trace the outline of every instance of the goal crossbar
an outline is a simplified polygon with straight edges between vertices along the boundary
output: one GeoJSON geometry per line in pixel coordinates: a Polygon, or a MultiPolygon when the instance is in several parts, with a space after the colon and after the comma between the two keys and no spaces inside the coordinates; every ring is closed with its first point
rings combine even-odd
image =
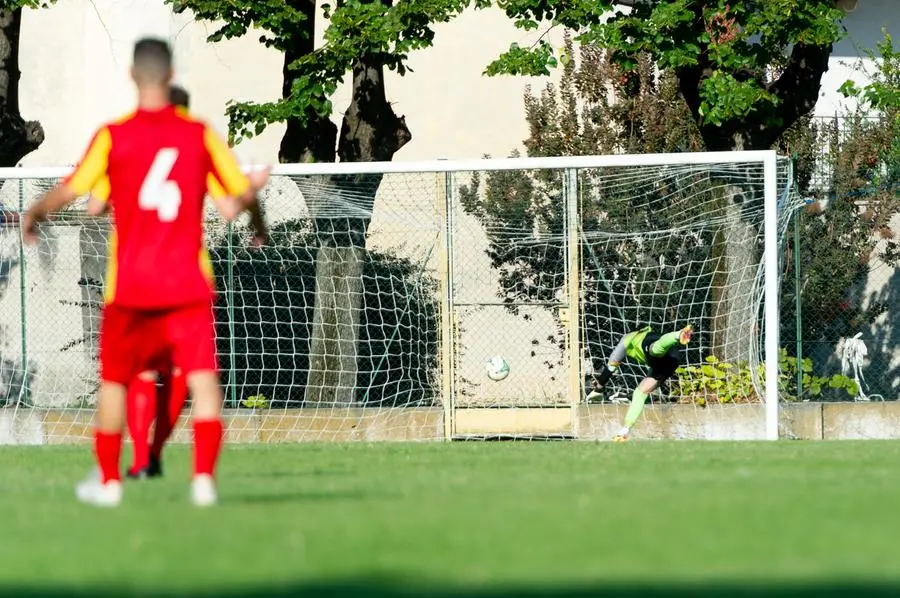
{"type": "MultiPolygon", "coordinates": [[[[360,162],[281,164],[272,166],[272,174],[278,176],[303,176],[357,174],[399,174],[474,171],[496,171],[517,170],[607,168],[611,167],[722,164],[775,162],[777,153],[772,150],[751,150],[727,152],[693,152],[662,154],[630,154],[591,156],[446,160],[438,160],[399,162],[360,162]]],[[[0,179],[43,179],[62,178],[72,172],[72,167],[15,167],[0,169],[0,179]]],[[[250,165],[243,167],[248,170],[256,167],[250,165]]]]}

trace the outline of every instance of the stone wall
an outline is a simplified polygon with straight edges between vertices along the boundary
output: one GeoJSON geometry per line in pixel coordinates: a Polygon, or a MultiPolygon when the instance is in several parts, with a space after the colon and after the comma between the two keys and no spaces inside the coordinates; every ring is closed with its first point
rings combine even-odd
{"type": "MultiPolygon", "coordinates": [[[[228,410],[225,415],[229,442],[262,443],[320,441],[413,441],[440,440],[444,438],[444,411],[440,408],[366,409],[228,410]]],[[[900,438],[900,402],[880,403],[808,403],[783,406],[780,420],[781,438],[807,440],[886,439],[900,438]]],[[[763,406],[739,405],[702,408],[681,405],[648,407],[633,434],[634,439],[761,440],[765,438],[763,406]]],[[[469,436],[493,436],[540,435],[576,437],[583,440],[608,440],[617,432],[626,410],[624,406],[591,405],[578,407],[569,428],[559,421],[560,409],[547,409],[546,430],[541,434],[542,420],[534,409],[525,417],[516,416],[517,409],[471,410],[459,418],[470,430],[469,436]],[[508,420],[498,417],[502,411],[510,414],[508,420]],[[492,434],[492,427],[501,433],[492,434]]],[[[59,444],[88,442],[91,437],[93,410],[0,409],[0,444],[59,444]]],[[[176,432],[174,442],[190,442],[190,431],[182,425],[176,432]]]]}

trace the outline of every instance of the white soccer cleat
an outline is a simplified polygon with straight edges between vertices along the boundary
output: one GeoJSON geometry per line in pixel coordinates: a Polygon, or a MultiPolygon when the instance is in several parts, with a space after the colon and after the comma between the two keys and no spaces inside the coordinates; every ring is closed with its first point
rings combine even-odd
{"type": "Polygon", "coordinates": [[[217,502],[217,494],[213,478],[209,475],[202,474],[194,476],[191,483],[191,500],[194,505],[200,507],[214,506],[217,502]]]}
{"type": "Polygon", "coordinates": [[[83,503],[99,507],[116,507],[121,503],[123,496],[123,489],[120,481],[111,480],[103,484],[98,477],[91,476],[87,479],[76,486],[76,495],[79,501],[83,503]]]}

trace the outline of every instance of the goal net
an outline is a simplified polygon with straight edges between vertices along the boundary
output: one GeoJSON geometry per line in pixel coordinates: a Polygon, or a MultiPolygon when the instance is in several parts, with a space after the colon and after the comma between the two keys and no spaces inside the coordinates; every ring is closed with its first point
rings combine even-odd
{"type": "MultiPolygon", "coordinates": [[[[604,437],[621,422],[622,404],[645,371],[629,364],[601,396],[588,399],[590,375],[602,365],[621,334],[647,324],[662,332],[691,322],[698,332],[685,353],[685,366],[654,398],[654,403],[679,407],[680,420],[653,406],[636,429],[650,436],[719,436],[753,437],[765,430],[762,303],[767,280],[777,287],[777,270],[766,271],[766,232],[775,234],[775,253],[795,201],[782,163],[768,183],[762,153],[712,162],[710,156],[664,157],[656,163],[644,157],[521,159],[393,164],[280,165],[262,197],[272,233],[267,247],[251,248],[245,221],[226,227],[209,209],[205,238],[217,280],[217,337],[229,439],[238,443],[319,440],[424,440],[477,435],[507,435],[503,417],[522,418],[511,435],[527,437],[549,433],[577,437],[604,437]],[[496,355],[510,363],[510,375],[498,383],[486,377],[485,361],[496,355]],[[720,406],[752,407],[745,415],[714,415],[720,406]],[[766,197],[776,199],[774,229],[766,219],[766,197]],[[702,431],[716,417],[723,418],[716,435],[702,431]]],[[[41,243],[24,247],[17,219],[65,170],[0,170],[0,265],[0,443],[71,442],[89,440],[97,389],[97,340],[110,222],[85,216],[83,199],[42,227],[41,243]]],[[[182,427],[174,440],[189,438],[182,427]]]]}
{"type": "Polygon", "coordinates": [[[649,372],[648,367],[628,359],[601,392],[591,392],[592,377],[605,367],[613,349],[625,334],[648,327],[660,334],[694,325],[693,341],[681,350],[683,366],[650,397],[648,408],[633,433],[639,438],[773,438],[777,430],[777,395],[771,387],[767,406],[764,338],[769,334],[770,378],[778,371],[777,308],[782,244],[790,218],[803,203],[791,184],[790,161],[773,159],[768,183],[764,161],[734,154],[729,161],[716,162],[722,155],[672,156],[612,157],[603,168],[574,162],[568,167],[458,173],[457,213],[452,230],[456,258],[454,307],[459,319],[456,405],[461,409],[491,407],[542,408],[535,418],[572,404],[576,391],[580,404],[573,414],[510,425],[510,435],[552,435],[608,439],[620,430],[634,389],[649,372]],[[477,358],[493,353],[509,357],[510,377],[500,385],[485,378],[477,358]],[[770,321],[765,322],[764,297],[770,291],[770,321]]]}

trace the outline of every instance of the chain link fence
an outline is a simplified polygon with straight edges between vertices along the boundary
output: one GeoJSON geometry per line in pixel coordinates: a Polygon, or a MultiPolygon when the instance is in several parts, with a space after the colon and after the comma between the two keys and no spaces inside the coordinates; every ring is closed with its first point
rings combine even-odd
{"type": "Polygon", "coordinates": [[[858,115],[848,117],[810,119],[796,128],[795,137],[786,145],[794,159],[797,185],[805,201],[805,208],[794,216],[787,239],[783,293],[781,341],[787,356],[805,359],[805,366],[791,370],[790,394],[802,400],[896,400],[900,386],[900,328],[895,324],[900,313],[900,247],[896,241],[900,228],[900,120],[896,114],[878,116],[858,115]],[[855,395],[831,387],[834,376],[847,376],[855,380],[859,388],[855,395]]]}

